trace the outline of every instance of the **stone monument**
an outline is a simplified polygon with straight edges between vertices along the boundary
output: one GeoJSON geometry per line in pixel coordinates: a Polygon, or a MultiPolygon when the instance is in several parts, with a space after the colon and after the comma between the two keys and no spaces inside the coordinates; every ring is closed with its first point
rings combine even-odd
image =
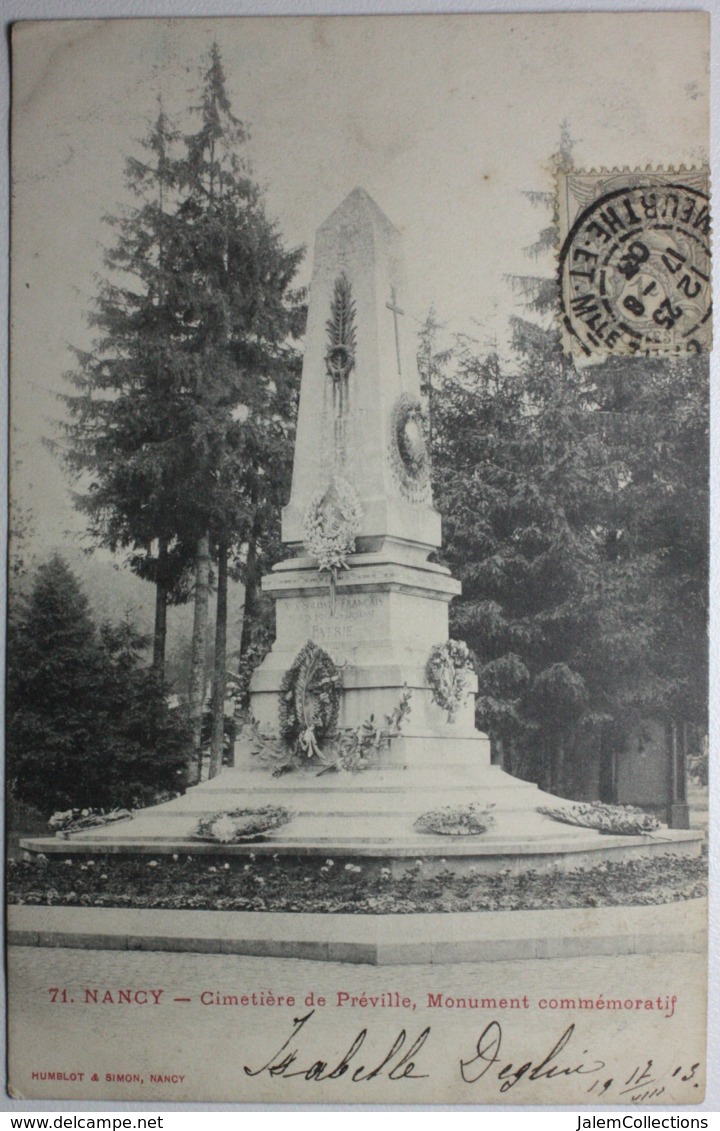
{"type": "Polygon", "coordinates": [[[490,762],[488,740],[474,729],[472,697],[467,695],[451,725],[433,698],[425,672],[432,647],[448,640],[448,604],[461,588],[445,568],[429,560],[441,543],[441,521],[432,503],[429,456],[424,436],[418,372],[411,338],[403,325],[402,295],[404,287],[399,233],[363,189],[354,190],[319,229],[315,250],[291,495],[282,517],[282,538],[296,555],[279,564],[264,581],[264,590],[275,598],[277,636],[272,651],[252,678],[252,711],[264,729],[276,729],[282,680],[302,646],[311,641],[328,652],[343,672],[339,727],[360,726],[372,713],[377,719],[394,710],[407,687],[411,694],[411,711],[402,735],[384,762],[406,763],[412,738],[414,769],[424,762],[445,766],[459,758],[476,766],[490,762]],[[343,499],[354,515],[354,549],[333,579],[330,570],[320,571],[311,546],[313,521],[330,526],[342,520],[343,499]],[[452,741],[452,758],[437,745],[452,741]]]}
{"type": "Polygon", "coordinates": [[[276,602],[277,635],[272,650],[254,674],[251,686],[252,725],[244,728],[236,747],[235,765],[170,802],[142,811],[131,820],[76,834],[71,841],[35,840],[23,845],[33,852],[151,852],[262,853],[374,858],[398,868],[420,856],[491,869],[574,865],[602,854],[616,857],[635,852],[700,851],[701,838],[695,833],[665,833],[662,841],[645,836],[601,836],[597,831],[552,821],[537,808],[559,801],[490,764],[490,742],[474,727],[475,680],[462,645],[448,642],[448,604],[461,587],[433,558],[441,543],[441,520],[432,503],[429,454],[425,443],[417,366],[402,304],[404,290],[400,235],[364,190],[355,189],[319,229],[315,248],[291,495],[282,517],[282,535],[290,554],[263,582],[276,602]],[[197,822],[229,810],[285,805],[293,818],[262,844],[198,843],[197,822]],[[493,821],[485,836],[444,836],[416,826],[427,811],[471,805],[492,809],[493,821]]]}

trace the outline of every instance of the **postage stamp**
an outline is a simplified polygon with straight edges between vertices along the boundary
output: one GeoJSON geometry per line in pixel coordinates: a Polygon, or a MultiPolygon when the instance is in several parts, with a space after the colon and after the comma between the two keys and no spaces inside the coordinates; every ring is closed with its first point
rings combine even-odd
{"type": "Polygon", "coordinates": [[[601,361],[611,356],[678,354],[711,349],[711,268],[709,190],[707,170],[675,171],[608,171],[561,174],[559,185],[559,263],[562,330],[566,351],[585,361],[601,361]]]}

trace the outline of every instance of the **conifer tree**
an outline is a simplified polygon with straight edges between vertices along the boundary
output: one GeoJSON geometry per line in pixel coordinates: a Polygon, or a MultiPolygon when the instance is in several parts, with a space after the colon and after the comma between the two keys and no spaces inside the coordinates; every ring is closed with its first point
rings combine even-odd
{"type": "Polygon", "coordinates": [[[78,391],[64,398],[71,418],[65,426],[65,464],[79,481],[75,504],[87,515],[89,532],[97,543],[124,555],[136,574],[156,583],[154,662],[161,674],[163,669],[167,602],[187,599],[187,576],[190,559],[187,502],[182,493],[182,476],[185,460],[182,431],[184,355],[187,333],[184,316],[187,305],[187,283],[180,269],[184,234],[178,220],[177,160],[172,154],[179,138],[162,109],[144,142],[144,157],[127,159],[126,183],[134,203],[123,215],[107,218],[116,236],[116,243],[106,254],[105,263],[113,278],[102,280],[89,323],[99,333],[90,351],[76,351],[76,368],[66,375],[78,391]]]}
{"type": "MultiPolygon", "coordinates": [[[[191,435],[192,491],[205,504],[197,534],[197,563],[189,709],[199,745],[205,682],[204,664],[207,627],[207,563],[212,555],[218,562],[218,576],[224,587],[231,553],[247,559],[248,547],[256,553],[258,520],[277,499],[279,483],[283,491],[288,468],[287,441],[294,413],[298,368],[292,341],[303,329],[304,309],[301,295],[291,289],[302,251],[285,251],[276,227],[266,218],[262,196],[248,165],[237,153],[247,138],[247,128],[232,114],[217,44],[213,45],[209,67],[204,77],[197,130],[186,137],[181,184],[184,197],[181,212],[187,231],[187,246],[191,251],[186,270],[196,282],[189,319],[195,333],[191,356],[198,372],[194,395],[195,427],[191,435]]],[[[212,774],[220,767],[226,663],[226,625],[218,623],[216,633],[212,774]]],[[[221,620],[226,614],[226,600],[220,591],[217,606],[221,620]]]]}
{"type": "MultiPolygon", "coordinates": [[[[467,338],[457,344],[436,406],[434,446],[438,501],[443,512],[448,562],[463,582],[463,595],[451,607],[452,629],[476,651],[479,679],[478,724],[490,733],[496,758],[510,771],[570,795],[582,786],[582,764],[590,754],[599,766],[599,782],[607,800],[614,800],[610,762],[646,720],[660,721],[677,737],[690,728],[702,737],[706,727],[708,381],[707,358],[614,359],[580,369],[563,354],[556,323],[557,279],[550,273],[511,280],[527,307],[527,316],[513,319],[514,362],[509,364],[481,354],[467,338]]],[[[547,227],[530,252],[541,258],[553,244],[554,231],[547,227]]],[[[550,196],[528,193],[535,204],[552,205],[550,196]]],[[[566,135],[557,162],[566,162],[570,145],[566,135]]]]}
{"type": "Polygon", "coordinates": [[[121,280],[102,283],[92,323],[102,332],[92,351],[78,355],[78,366],[70,376],[80,393],[67,399],[70,411],[68,464],[82,477],[79,504],[89,516],[91,534],[103,545],[128,552],[132,569],[157,583],[156,658],[160,669],[164,650],[165,602],[185,599],[195,591],[189,706],[198,751],[191,780],[199,779],[202,718],[207,679],[206,645],[212,562],[217,564],[219,622],[216,627],[212,772],[219,768],[226,661],[225,589],[228,576],[251,574],[246,568],[276,542],[276,517],[264,534],[264,520],[286,492],[298,378],[298,362],[294,342],[305,326],[303,296],[291,288],[302,252],[285,250],[278,229],[265,216],[262,194],[240,152],[248,137],[246,128],[232,113],[218,48],[214,44],[203,80],[194,131],[181,136],[161,112],[145,144],[149,160],[128,162],[128,185],[137,203],[124,216],[111,221],[118,238],[105,263],[121,280]]]}
{"type": "Polygon", "coordinates": [[[48,813],[57,808],[138,805],[155,799],[159,790],[177,791],[182,784],[189,747],[189,729],[182,715],[167,706],[166,689],[153,670],[147,670],[142,663],[143,641],[128,624],[97,629],[76,578],[58,554],[38,569],[31,595],[12,625],[8,642],[8,774],[12,795],[48,813]]]}

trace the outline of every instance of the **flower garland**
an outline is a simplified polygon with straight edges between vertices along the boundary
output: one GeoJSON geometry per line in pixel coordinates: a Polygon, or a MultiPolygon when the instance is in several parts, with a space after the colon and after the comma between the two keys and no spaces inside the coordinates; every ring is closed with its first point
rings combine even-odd
{"type": "Polygon", "coordinates": [[[359,726],[354,728],[346,728],[339,733],[334,745],[338,760],[327,768],[355,773],[368,769],[374,764],[382,748],[390,748],[393,739],[398,738],[411,709],[410,703],[412,694],[405,684],[400,701],[390,714],[384,715],[384,723],[378,724],[373,714],[359,726]]]}
{"type": "Polygon", "coordinates": [[[338,571],[349,568],[347,559],[354,551],[356,538],[359,533],[363,510],[355,489],[343,478],[335,477],[328,488],[317,491],[310,502],[304,516],[303,525],[305,548],[308,554],[317,559],[319,573],[328,572],[330,576],[331,600],[331,612],[335,611],[335,596],[338,571]]]}
{"type": "Polygon", "coordinates": [[[465,700],[469,691],[471,677],[473,670],[472,659],[467,645],[463,641],[449,640],[447,642],[433,646],[426,667],[425,674],[433,694],[434,701],[448,713],[448,722],[452,723],[459,708],[465,700]]]}

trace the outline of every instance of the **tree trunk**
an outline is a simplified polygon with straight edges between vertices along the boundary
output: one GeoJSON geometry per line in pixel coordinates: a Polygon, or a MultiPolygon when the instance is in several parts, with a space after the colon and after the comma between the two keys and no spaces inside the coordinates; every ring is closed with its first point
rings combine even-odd
{"type": "Polygon", "coordinates": [[[245,573],[244,601],[240,648],[240,668],[242,672],[242,662],[252,643],[255,618],[258,603],[259,583],[257,557],[256,535],[253,529],[248,546],[245,573]]]}
{"type": "Polygon", "coordinates": [[[205,534],[199,539],[196,551],[195,576],[194,613],[188,707],[193,739],[194,759],[188,771],[188,785],[196,784],[200,781],[202,765],[202,727],[205,687],[206,642],[208,618],[210,562],[209,549],[209,535],[205,534]]]}
{"type": "Polygon", "coordinates": [[[156,593],[155,616],[153,643],[153,668],[160,677],[164,677],[167,627],[167,615],[168,593],[166,573],[167,569],[167,540],[161,539],[159,543],[156,579],[156,593]]]}
{"type": "Polygon", "coordinates": [[[219,549],[218,560],[217,598],[212,713],[212,731],[209,773],[211,779],[221,771],[224,740],[224,710],[227,680],[226,671],[227,612],[228,566],[228,552],[226,544],[222,544],[219,549]]]}

